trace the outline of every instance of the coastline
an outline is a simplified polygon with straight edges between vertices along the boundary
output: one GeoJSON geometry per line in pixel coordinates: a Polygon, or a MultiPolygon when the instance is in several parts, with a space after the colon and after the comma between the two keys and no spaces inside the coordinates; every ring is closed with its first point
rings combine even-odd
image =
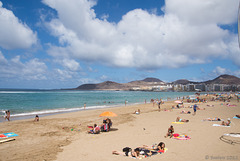
{"type": "Polygon", "coordinates": [[[155,98],[159,99],[165,96],[164,101],[167,101],[168,97],[172,100],[176,99],[176,96],[186,97],[188,95],[194,95],[194,92],[159,92],[148,92],[147,94],[144,92],[140,92],[124,91],[124,93],[119,92],[115,93],[104,91],[99,92],[93,91],[88,91],[86,96],[84,91],[80,91],[66,91],[58,93],[57,91],[43,90],[30,90],[26,91],[18,90],[12,90],[8,91],[2,91],[1,95],[3,103],[1,104],[0,123],[4,121],[3,117],[6,110],[10,110],[11,114],[11,120],[20,120],[24,119],[33,118],[37,115],[42,116],[40,117],[51,115],[80,111],[84,110],[84,104],[80,102],[87,102],[87,110],[113,107],[124,106],[126,100],[128,105],[140,104],[144,103],[144,100],[150,101],[150,99],[155,98]],[[71,96],[75,99],[71,99],[68,103],[65,97],[69,97],[71,96]],[[13,102],[22,102],[25,104],[17,104],[13,102]],[[45,94],[50,97],[42,98],[45,94]],[[112,95],[111,98],[107,98],[109,94],[112,95]],[[88,95],[92,95],[92,92],[94,92],[94,97],[88,95]],[[29,97],[32,92],[35,95],[29,97]],[[89,96],[93,100],[87,100],[89,96]],[[30,104],[26,104],[25,102],[30,102],[30,104]],[[3,99],[7,96],[7,100],[3,99]],[[59,100],[54,102],[54,99],[59,100]],[[80,96],[81,100],[78,100],[80,96]],[[22,98],[20,99],[14,99],[16,98],[22,98]],[[6,102],[12,102],[9,104],[6,102]],[[5,97],[4,92],[6,95],[5,97]],[[131,96],[134,95],[134,97],[131,96]]]}
{"type": "MultiPolygon", "coordinates": [[[[205,156],[236,156],[240,159],[238,147],[226,144],[218,139],[223,133],[232,132],[238,132],[240,120],[231,120],[235,123],[230,128],[212,127],[213,122],[203,122],[202,119],[217,116],[226,119],[240,113],[239,104],[234,97],[234,100],[230,102],[238,107],[229,107],[222,105],[220,101],[204,103],[200,103],[198,106],[207,110],[199,110],[195,116],[178,113],[182,110],[193,110],[188,108],[178,109],[171,111],[163,111],[159,112],[156,103],[155,106],[151,103],[100,109],[88,110],[41,117],[39,122],[33,122],[34,118],[30,119],[6,122],[0,123],[0,133],[11,132],[18,134],[15,141],[1,144],[0,160],[53,160],[80,160],[105,160],[127,160],[128,158],[121,156],[115,156],[111,154],[112,150],[120,150],[124,147],[128,146],[135,147],[145,144],[149,145],[163,140],[169,150],[165,154],[154,156],[150,160],[172,160],[176,159],[181,160],[205,160],[205,156]],[[119,116],[112,118],[114,130],[107,133],[103,133],[96,135],[86,134],[87,125],[100,124],[103,118],[98,116],[104,111],[113,111],[119,116]],[[190,120],[190,122],[183,125],[173,125],[178,133],[185,133],[193,139],[183,142],[174,139],[164,138],[167,129],[176,118],[178,116],[190,120]],[[142,110],[140,116],[132,113],[138,109],[142,110]],[[193,148],[198,151],[196,155],[193,154],[193,148]],[[206,107],[207,103],[215,106],[213,107],[206,107]],[[204,147],[207,146],[208,150],[204,147]]],[[[161,108],[171,109],[175,101],[169,101],[162,105],[161,108]]],[[[192,105],[192,103],[184,103],[185,107],[192,105]]]]}

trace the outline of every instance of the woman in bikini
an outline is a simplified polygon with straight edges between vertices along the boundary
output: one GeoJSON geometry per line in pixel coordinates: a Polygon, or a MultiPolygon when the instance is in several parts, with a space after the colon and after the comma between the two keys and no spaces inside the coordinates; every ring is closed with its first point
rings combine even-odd
{"type": "Polygon", "coordinates": [[[182,119],[179,117],[177,117],[176,120],[176,122],[189,122],[189,120],[183,119],[182,119]]]}

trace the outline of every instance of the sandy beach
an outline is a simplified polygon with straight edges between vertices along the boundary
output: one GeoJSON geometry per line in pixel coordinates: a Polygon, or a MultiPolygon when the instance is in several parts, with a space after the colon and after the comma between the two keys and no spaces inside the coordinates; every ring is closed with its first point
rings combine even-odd
{"type": "MultiPolygon", "coordinates": [[[[110,161],[131,160],[132,158],[112,154],[113,150],[121,151],[125,147],[135,148],[143,145],[147,145],[151,146],[155,143],[164,142],[168,150],[162,154],[158,154],[148,158],[143,158],[143,160],[150,160],[154,161],[161,160],[176,160],[180,161],[193,160],[240,160],[240,144],[229,144],[219,139],[223,134],[230,133],[240,133],[240,119],[232,119],[236,114],[240,114],[240,104],[234,97],[229,104],[237,106],[227,106],[226,102],[218,101],[210,101],[212,96],[210,96],[207,103],[198,103],[199,108],[205,108],[205,110],[197,110],[196,115],[192,115],[194,109],[186,107],[193,105],[193,103],[187,103],[184,100],[184,108],[170,110],[172,106],[177,104],[173,101],[165,102],[161,107],[162,111],[159,113],[157,105],[152,103],[137,105],[130,105],[105,109],[89,110],[63,114],[41,117],[39,122],[33,122],[34,118],[25,120],[20,120],[0,123],[0,133],[14,132],[19,135],[12,141],[0,144],[0,161],[67,161],[65,160],[77,161],[81,160],[86,161],[99,160],[110,161]],[[108,132],[97,134],[87,134],[88,129],[87,125],[93,125],[94,123],[101,124],[104,118],[98,116],[105,111],[112,111],[119,116],[111,118],[113,122],[112,130],[108,132]],[[171,138],[164,138],[170,125],[173,125],[176,133],[187,135],[192,138],[188,140],[179,140],[171,138]],[[206,118],[213,118],[219,117],[225,120],[231,118],[231,127],[217,127],[211,125],[215,124],[222,124],[218,121],[201,121],[206,118]],[[191,120],[187,123],[181,124],[172,124],[178,116],[184,119],[191,120]],[[192,114],[179,114],[183,110],[189,110],[192,114]],[[138,115],[132,113],[139,109],[142,112],[138,115]],[[162,109],[168,109],[166,112],[162,109]]],[[[229,137],[229,139],[240,142],[240,138],[229,137]]]]}

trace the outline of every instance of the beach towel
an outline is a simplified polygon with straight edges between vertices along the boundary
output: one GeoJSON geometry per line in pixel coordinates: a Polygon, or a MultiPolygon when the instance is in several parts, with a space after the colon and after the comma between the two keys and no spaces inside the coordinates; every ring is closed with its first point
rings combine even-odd
{"type": "Polygon", "coordinates": [[[7,137],[7,136],[3,134],[0,134],[0,139],[8,138],[7,137]]]}
{"type": "Polygon", "coordinates": [[[2,133],[6,136],[9,137],[13,137],[18,136],[18,135],[12,132],[8,133],[2,133]]]}
{"type": "Polygon", "coordinates": [[[218,124],[214,124],[211,126],[223,127],[229,127],[231,126],[227,126],[218,124]]]}
{"type": "Polygon", "coordinates": [[[239,119],[240,119],[240,118],[239,118],[235,116],[232,118],[239,119]]]}
{"type": "Polygon", "coordinates": [[[172,137],[175,139],[180,140],[187,140],[191,139],[189,136],[185,135],[180,135],[176,137],[172,137]]]}
{"type": "Polygon", "coordinates": [[[228,105],[226,106],[232,107],[236,107],[238,105],[228,105]]]}
{"type": "Polygon", "coordinates": [[[228,134],[224,134],[224,136],[236,137],[240,137],[240,133],[232,133],[228,134]]]}
{"type": "Polygon", "coordinates": [[[174,124],[184,124],[184,122],[171,122],[174,124]]]}

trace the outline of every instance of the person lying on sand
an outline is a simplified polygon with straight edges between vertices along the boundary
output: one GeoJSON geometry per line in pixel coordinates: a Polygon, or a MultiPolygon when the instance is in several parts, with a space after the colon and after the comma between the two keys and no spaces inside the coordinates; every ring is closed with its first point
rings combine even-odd
{"type": "Polygon", "coordinates": [[[142,149],[143,148],[150,150],[155,150],[161,152],[161,151],[164,152],[165,144],[166,143],[160,142],[158,145],[156,144],[152,146],[143,145],[142,149]]]}
{"type": "MultiPolygon", "coordinates": [[[[88,131],[88,133],[95,134],[99,134],[100,132],[100,127],[96,125],[98,124],[94,124],[94,125],[91,130],[88,131]]],[[[89,127],[90,127],[90,126],[89,125],[89,127]]]]}
{"type": "Polygon", "coordinates": [[[171,125],[169,129],[168,127],[168,131],[165,137],[165,138],[169,136],[170,136],[170,138],[173,136],[174,130],[173,126],[171,125]]]}
{"type": "Polygon", "coordinates": [[[127,147],[125,148],[123,148],[123,152],[119,151],[112,151],[112,154],[119,155],[121,155],[130,157],[141,158],[139,157],[140,153],[140,149],[138,148],[134,149],[134,151],[132,151],[132,149],[127,147]]]}
{"type": "Polygon", "coordinates": [[[202,120],[204,121],[221,121],[221,119],[217,117],[213,118],[208,118],[202,120]]]}
{"type": "Polygon", "coordinates": [[[191,114],[191,112],[189,111],[184,111],[184,110],[179,113],[181,114],[191,114]]]}
{"type": "Polygon", "coordinates": [[[177,117],[176,120],[176,122],[189,122],[189,120],[183,119],[182,119],[179,117],[177,117]]]}
{"type": "Polygon", "coordinates": [[[240,115],[236,115],[236,117],[240,118],[240,115]]]}
{"type": "Polygon", "coordinates": [[[222,124],[220,125],[229,126],[230,126],[230,122],[231,124],[230,118],[228,118],[227,122],[222,121],[222,124]]]}
{"type": "Polygon", "coordinates": [[[209,107],[214,107],[214,105],[206,105],[209,107]]]}

